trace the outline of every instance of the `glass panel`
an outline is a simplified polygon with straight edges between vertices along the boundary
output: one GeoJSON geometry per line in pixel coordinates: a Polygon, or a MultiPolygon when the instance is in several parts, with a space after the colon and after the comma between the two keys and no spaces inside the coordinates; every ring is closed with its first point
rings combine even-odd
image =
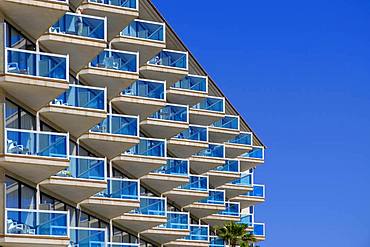
{"type": "Polygon", "coordinates": [[[205,110],[209,111],[224,112],[224,101],[223,99],[215,98],[206,98],[206,99],[196,105],[195,105],[191,108],[205,110]]]}
{"type": "Polygon", "coordinates": [[[253,187],[253,191],[246,193],[245,195],[253,197],[258,197],[263,198],[265,197],[264,192],[264,186],[262,185],[254,185],[253,187]]]}
{"type": "Polygon", "coordinates": [[[226,209],[222,211],[218,212],[218,214],[223,215],[232,216],[236,216],[237,218],[240,214],[240,207],[239,203],[226,203],[226,209]]]}
{"type": "Polygon", "coordinates": [[[200,141],[208,141],[208,133],[207,128],[191,126],[188,126],[190,127],[186,130],[175,136],[174,138],[191,140],[200,141]]]}
{"type": "Polygon", "coordinates": [[[125,152],[125,154],[138,155],[146,156],[165,157],[166,155],[165,145],[165,141],[156,140],[144,139],[140,139],[140,143],[132,148],[125,152]]]}
{"type": "Polygon", "coordinates": [[[218,237],[211,236],[210,239],[210,247],[224,247],[225,245],[224,240],[218,237]]]}
{"type": "Polygon", "coordinates": [[[170,87],[175,88],[177,88],[195,91],[206,92],[207,90],[207,79],[204,77],[191,76],[189,75],[177,82],[170,87]]]}
{"type": "Polygon", "coordinates": [[[50,211],[51,212],[39,211],[34,211],[14,209],[6,209],[7,213],[6,230],[7,234],[18,234],[37,235],[60,236],[67,236],[67,213],[63,213],[50,211]]]}
{"type": "Polygon", "coordinates": [[[140,200],[140,208],[137,208],[131,211],[131,213],[138,214],[150,215],[165,216],[166,214],[166,206],[165,199],[163,198],[145,197],[141,197],[140,200]]]}
{"type": "Polygon", "coordinates": [[[181,189],[191,190],[202,191],[207,191],[208,189],[208,177],[194,176],[190,176],[190,180],[189,183],[178,187],[181,189]]]}
{"type": "Polygon", "coordinates": [[[67,62],[67,58],[50,54],[31,53],[24,50],[13,49],[11,50],[7,49],[7,59],[6,72],[9,73],[28,75],[49,78],[58,79],[62,79],[66,80],[67,76],[67,68],[66,70],[67,62]]]}
{"type": "Polygon", "coordinates": [[[116,115],[107,115],[109,116],[100,123],[91,129],[92,132],[105,133],[120,135],[138,136],[138,118],[136,117],[132,117],[116,115]]]}
{"type": "Polygon", "coordinates": [[[151,118],[165,120],[171,121],[188,122],[188,108],[186,107],[180,106],[168,105],[166,106],[149,117],[151,118]]]}
{"type": "Polygon", "coordinates": [[[100,247],[104,247],[105,245],[105,230],[103,229],[100,230],[96,229],[89,229],[75,228],[71,228],[70,233],[70,237],[71,241],[70,245],[73,246],[100,247]]]}
{"type": "Polygon", "coordinates": [[[9,208],[19,208],[21,207],[19,198],[20,196],[19,183],[16,181],[10,178],[6,177],[5,181],[6,187],[6,207],[9,208]]]}
{"type": "Polygon", "coordinates": [[[253,235],[258,236],[265,236],[265,225],[261,223],[254,223],[254,228],[253,235]]]}
{"type": "Polygon", "coordinates": [[[149,59],[148,64],[165,66],[172,67],[176,68],[187,69],[188,63],[187,58],[187,54],[182,52],[170,51],[165,51],[163,50],[158,54],[150,60],[149,59]]]}
{"type": "Polygon", "coordinates": [[[138,72],[137,61],[137,54],[121,52],[118,52],[109,50],[105,50],[102,52],[96,57],[92,61],[90,66],[95,67],[115,70],[133,72],[138,72]]]}
{"type": "Polygon", "coordinates": [[[131,96],[136,96],[148,98],[159,99],[164,99],[164,83],[155,82],[151,81],[138,80],[134,82],[134,83],[124,90],[123,89],[122,95],[131,96]]]}
{"type": "Polygon", "coordinates": [[[74,107],[87,108],[102,110],[105,110],[105,89],[100,89],[87,87],[83,87],[70,84],[69,89],[52,101],[52,104],[57,105],[70,106],[74,107]]]}
{"type": "Polygon", "coordinates": [[[139,189],[138,185],[138,181],[121,179],[108,179],[108,188],[103,191],[96,194],[95,196],[100,197],[110,198],[123,199],[127,199],[138,200],[138,189],[139,189]]]}
{"type": "Polygon", "coordinates": [[[155,173],[172,175],[187,176],[189,175],[189,168],[188,161],[186,160],[182,160],[168,159],[167,161],[167,165],[161,167],[151,172],[155,173]]]}
{"type": "Polygon", "coordinates": [[[137,8],[137,0],[89,0],[89,2],[101,3],[103,4],[112,5],[120,7],[130,8],[135,9],[137,8]]]}
{"type": "Polygon", "coordinates": [[[50,29],[50,33],[57,33],[73,35],[85,37],[105,40],[105,20],[100,18],[92,17],[71,13],[67,13],[57,21],[50,29]]]}
{"type": "Polygon", "coordinates": [[[239,223],[244,224],[248,226],[252,226],[253,224],[253,215],[242,215],[239,223]]]}
{"type": "Polygon", "coordinates": [[[87,179],[104,180],[105,178],[105,160],[88,158],[80,157],[70,157],[70,164],[68,168],[64,170],[57,173],[57,176],[87,179]]]}
{"type": "Polygon", "coordinates": [[[242,133],[240,134],[233,139],[228,141],[230,143],[240,144],[245,145],[252,145],[252,134],[250,133],[242,133]]]}
{"type": "Polygon", "coordinates": [[[157,41],[164,41],[164,25],[159,23],[145,22],[137,20],[133,20],[121,33],[121,35],[126,36],[144,39],[147,39],[157,41]]]}
{"type": "Polygon", "coordinates": [[[160,226],[159,227],[159,228],[176,229],[189,229],[189,215],[185,213],[167,212],[167,223],[160,226]]]}
{"type": "Polygon", "coordinates": [[[209,146],[208,148],[201,151],[197,154],[195,155],[198,156],[213,157],[220,158],[224,158],[224,147],[223,145],[219,145],[209,144],[209,146]]]}
{"type": "Polygon", "coordinates": [[[208,227],[202,226],[197,226],[191,225],[190,228],[190,235],[184,238],[188,240],[199,241],[208,241],[208,227]]]}
{"type": "Polygon", "coordinates": [[[239,185],[251,186],[252,184],[252,175],[250,174],[246,175],[244,175],[244,176],[231,182],[232,184],[239,185]]]}
{"type": "Polygon", "coordinates": [[[213,124],[212,126],[220,128],[233,129],[238,130],[239,128],[239,118],[237,117],[227,116],[214,123],[213,124]]]}
{"type": "Polygon", "coordinates": [[[208,197],[203,199],[199,201],[200,203],[213,204],[221,204],[221,205],[225,204],[225,193],[224,191],[216,190],[209,190],[209,195],[208,197]]]}
{"type": "Polygon", "coordinates": [[[139,245],[138,244],[122,243],[109,243],[108,242],[107,247],[139,247],[139,245]]]}
{"type": "Polygon", "coordinates": [[[262,147],[253,147],[253,150],[249,152],[242,155],[242,157],[248,158],[263,159],[264,159],[264,148],[262,147]]]}
{"type": "Polygon", "coordinates": [[[32,155],[63,158],[67,158],[67,135],[61,135],[38,132],[32,132],[25,130],[19,131],[21,130],[6,129],[7,139],[7,147],[6,152],[12,154],[32,155]]]}
{"type": "Polygon", "coordinates": [[[226,160],[226,161],[225,165],[217,167],[217,168],[214,169],[217,171],[230,172],[234,172],[238,173],[239,171],[239,161],[237,160],[226,160]]]}

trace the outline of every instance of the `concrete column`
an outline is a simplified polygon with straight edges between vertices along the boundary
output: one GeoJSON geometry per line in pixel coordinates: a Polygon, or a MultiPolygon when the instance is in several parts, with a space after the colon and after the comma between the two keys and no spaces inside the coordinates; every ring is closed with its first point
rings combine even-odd
{"type": "Polygon", "coordinates": [[[0,53],[0,74],[4,74],[5,70],[4,64],[5,58],[5,48],[4,50],[5,44],[5,21],[3,13],[0,10],[0,48],[1,46],[0,53]]]}
{"type": "Polygon", "coordinates": [[[6,199],[6,194],[5,177],[5,173],[4,169],[0,168],[0,234],[5,234],[4,223],[6,219],[5,218],[6,199]]]}

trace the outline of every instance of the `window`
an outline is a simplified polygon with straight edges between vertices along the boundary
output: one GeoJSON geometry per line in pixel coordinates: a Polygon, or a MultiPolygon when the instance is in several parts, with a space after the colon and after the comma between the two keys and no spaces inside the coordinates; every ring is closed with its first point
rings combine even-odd
{"type": "Polygon", "coordinates": [[[113,226],[113,231],[112,242],[119,243],[138,243],[138,239],[137,237],[126,232],[118,228],[114,227],[113,226]]]}
{"type": "Polygon", "coordinates": [[[6,207],[9,208],[30,209],[34,209],[36,206],[36,190],[24,184],[9,177],[6,177],[5,183],[6,185],[6,207]]]}
{"type": "Polygon", "coordinates": [[[6,23],[6,29],[5,33],[6,41],[5,39],[6,45],[6,47],[21,49],[30,50],[36,50],[36,46],[29,40],[22,35],[21,33],[8,23],[6,23]]]}
{"type": "Polygon", "coordinates": [[[21,129],[34,130],[36,125],[36,120],[34,116],[9,100],[6,100],[6,127],[9,128],[21,129]]]}

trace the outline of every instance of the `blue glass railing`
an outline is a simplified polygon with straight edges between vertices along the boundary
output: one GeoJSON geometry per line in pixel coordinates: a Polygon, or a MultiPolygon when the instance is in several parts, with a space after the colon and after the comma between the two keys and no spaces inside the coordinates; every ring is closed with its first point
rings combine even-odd
{"type": "Polygon", "coordinates": [[[42,77],[46,78],[67,80],[69,75],[69,60],[68,56],[45,53],[11,48],[6,48],[5,65],[6,73],[42,77]]]}
{"type": "Polygon", "coordinates": [[[188,230],[189,228],[189,213],[179,212],[167,212],[167,223],[159,226],[159,228],[173,229],[188,230]]]}
{"type": "Polygon", "coordinates": [[[240,134],[234,138],[228,141],[228,143],[239,144],[244,145],[248,145],[248,146],[252,145],[252,133],[245,132],[240,134]]]}
{"type": "Polygon", "coordinates": [[[203,199],[199,201],[200,203],[211,204],[224,205],[225,203],[225,192],[226,191],[222,190],[209,189],[209,195],[208,197],[203,199]]]}
{"type": "Polygon", "coordinates": [[[106,230],[101,228],[89,228],[75,227],[71,227],[70,230],[70,246],[80,246],[78,247],[85,246],[104,247],[106,242],[106,230]]]}
{"type": "Polygon", "coordinates": [[[107,118],[102,121],[97,125],[90,130],[91,132],[104,133],[119,135],[138,136],[139,132],[138,128],[138,117],[134,116],[127,116],[115,114],[109,114],[107,118]]]}
{"type": "Polygon", "coordinates": [[[147,98],[156,99],[165,99],[165,83],[163,82],[154,81],[142,80],[137,80],[127,88],[126,89],[122,91],[122,95],[127,96],[134,96],[147,98]]]}
{"type": "Polygon", "coordinates": [[[69,89],[52,101],[52,105],[75,107],[102,110],[106,111],[106,88],[100,88],[78,85],[70,84],[69,89]]]}
{"type": "Polygon", "coordinates": [[[16,209],[6,208],[5,213],[6,224],[5,230],[7,234],[37,235],[56,237],[66,237],[69,235],[69,231],[68,212],[64,211],[52,211],[40,210],[20,209],[16,209]]]}
{"type": "Polygon", "coordinates": [[[139,247],[139,244],[125,243],[107,243],[107,247],[139,247]]]}
{"type": "Polygon", "coordinates": [[[25,130],[6,128],[5,134],[6,146],[6,154],[18,154],[23,155],[38,156],[58,158],[68,158],[68,141],[69,139],[68,134],[56,133],[39,131],[25,130]]]}
{"type": "Polygon", "coordinates": [[[172,159],[168,159],[167,161],[167,165],[161,167],[151,172],[155,173],[172,175],[181,176],[189,176],[189,164],[188,160],[172,159]]]}
{"type": "Polygon", "coordinates": [[[199,141],[203,141],[207,142],[208,140],[208,131],[207,127],[202,127],[194,126],[190,125],[188,129],[184,131],[183,131],[174,137],[174,138],[190,140],[199,141]]]}
{"type": "Polygon", "coordinates": [[[194,156],[197,156],[211,157],[220,158],[224,158],[224,145],[209,144],[209,146],[208,148],[201,151],[194,156]]]}
{"type": "Polygon", "coordinates": [[[239,117],[235,116],[225,116],[225,117],[216,122],[215,121],[212,125],[213,127],[222,128],[228,129],[239,130],[239,117]]]}
{"type": "Polygon", "coordinates": [[[209,241],[209,227],[205,225],[190,225],[190,234],[183,239],[194,241],[209,241]]]}
{"type": "Polygon", "coordinates": [[[188,122],[188,107],[184,106],[174,105],[167,105],[163,108],[151,115],[150,118],[158,119],[163,120],[171,121],[184,122],[188,122]]]}
{"type": "Polygon", "coordinates": [[[99,17],[86,15],[77,14],[69,12],[63,16],[50,28],[49,32],[54,33],[58,33],[76,36],[98,39],[102,40],[106,40],[106,18],[99,17]]]}
{"type": "Polygon", "coordinates": [[[148,156],[161,157],[165,157],[167,156],[166,151],[166,141],[164,140],[141,138],[140,143],[126,151],[125,154],[133,155],[148,156]]]}
{"type": "Polygon", "coordinates": [[[208,82],[207,81],[207,77],[199,76],[189,75],[184,78],[180,80],[171,86],[173,88],[183,89],[188,90],[202,92],[207,92],[208,90],[208,85],[207,87],[208,82]]]}
{"type": "Polygon", "coordinates": [[[103,4],[115,6],[120,7],[128,8],[132,9],[136,9],[138,8],[138,4],[137,1],[139,0],[87,0],[90,2],[103,4]]]}
{"type": "Polygon", "coordinates": [[[208,97],[201,102],[197,104],[192,107],[193,109],[197,109],[209,111],[220,112],[222,113],[225,112],[225,103],[224,98],[214,98],[208,97]]]}
{"type": "Polygon", "coordinates": [[[239,161],[237,160],[226,160],[225,165],[219,166],[214,169],[214,170],[218,171],[227,172],[239,173],[240,172],[240,168],[239,161]]]}
{"type": "Polygon", "coordinates": [[[190,178],[189,183],[179,186],[178,188],[187,190],[202,191],[208,191],[209,187],[208,181],[208,177],[207,176],[203,176],[191,175],[190,178]]]}
{"type": "Polygon", "coordinates": [[[139,200],[139,184],[138,180],[123,179],[109,178],[108,180],[108,184],[107,189],[103,190],[105,191],[100,192],[95,195],[96,197],[113,198],[118,199],[139,200]]]}
{"type": "Polygon", "coordinates": [[[216,236],[210,236],[210,243],[209,247],[225,247],[225,241],[222,239],[216,236]]]}
{"type": "Polygon", "coordinates": [[[262,147],[253,147],[253,150],[249,152],[242,155],[241,156],[241,157],[248,158],[259,159],[263,160],[264,158],[264,148],[262,147]]]}
{"type": "Polygon", "coordinates": [[[101,68],[119,71],[132,72],[138,72],[138,53],[118,51],[110,50],[108,49],[103,51],[91,61],[90,66],[92,67],[101,68]]]}
{"type": "Polygon", "coordinates": [[[254,184],[253,187],[253,191],[248,192],[244,195],[252,197],[265,198],[265,187],[264,185],[260,185],[254,184]]]}
{"type": "Polygon", "coordinates": [[[140,207],[135,209],[130,212],[133,214],[152,215],[159,216],[166,216],[166,198],[152,197],[147,197],[141,196],[140,199],[140,207]]]}
{"type": "Polygon", "coordinates": [[[265,224],[261,223],[254,223],[253,226],[254,230],[253,231],[253,235],[255,236],[259,236],[264,237],[265,235],[265,224]]]}
{"type": "Polygon", "coordinates": [[[62,177],[66,177],[83,179],[106,180],[106,173],[105,175],[106,168],[106,160],[101,158],[90,157],[74,156],[70,156],[70,163],[68,168],[57,173],[56,175],[62,177]]]}
{"type": "Polygon", "coordinates": [[[148,64],[155,65],[157,65],[169,67],[183,69],[187,69],[188,67],[188,56],[187,52],[173,51],[167,50],[163,50],[154,57],[148,61],[148,64]]]}
{"type": "Polygon", "coordinates": [[[121,32],[121,36],[125,36],[148,40],[164,42],[165,40],[165,27],[164,23],[160,23],[147,21],[139,20],[134,20],[121,32]]]}
{"type": "Polygon", "coordinates": [[[250,174],[245,174],[247,175],[243,175],[242,177],[235,180],[231,182],[231,184],[238,185],[247,186],[251,186],[252,184],[252,175],[250,174]]]}
{"type": "Polygon", "coordinates": [[[241,215],[241,217],[239,223],[242,224],[246,225],[250,227],[254,226],[253,225],[253,215],[251,214],[247,214],[249,215],[241,215]]]}
{"type": "Polygon", "coordinates": [[[222,215],[228,216],[232,216],[239,217],[240,215],[240,204],[237,202],[227,202],[225,203],[226,209],[218,212],[217,214],[222,215]]]}

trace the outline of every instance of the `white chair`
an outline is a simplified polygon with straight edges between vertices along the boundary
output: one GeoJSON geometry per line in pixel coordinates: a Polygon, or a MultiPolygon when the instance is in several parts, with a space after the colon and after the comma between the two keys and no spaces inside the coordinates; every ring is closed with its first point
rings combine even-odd
{"type": "Polygon", "coordinates": [[[12,73],[18,73],[20,72],[19,67],[17,62],[10,62],[9,64],[8,62],[7,71],[7,72],[12,73]]]}

